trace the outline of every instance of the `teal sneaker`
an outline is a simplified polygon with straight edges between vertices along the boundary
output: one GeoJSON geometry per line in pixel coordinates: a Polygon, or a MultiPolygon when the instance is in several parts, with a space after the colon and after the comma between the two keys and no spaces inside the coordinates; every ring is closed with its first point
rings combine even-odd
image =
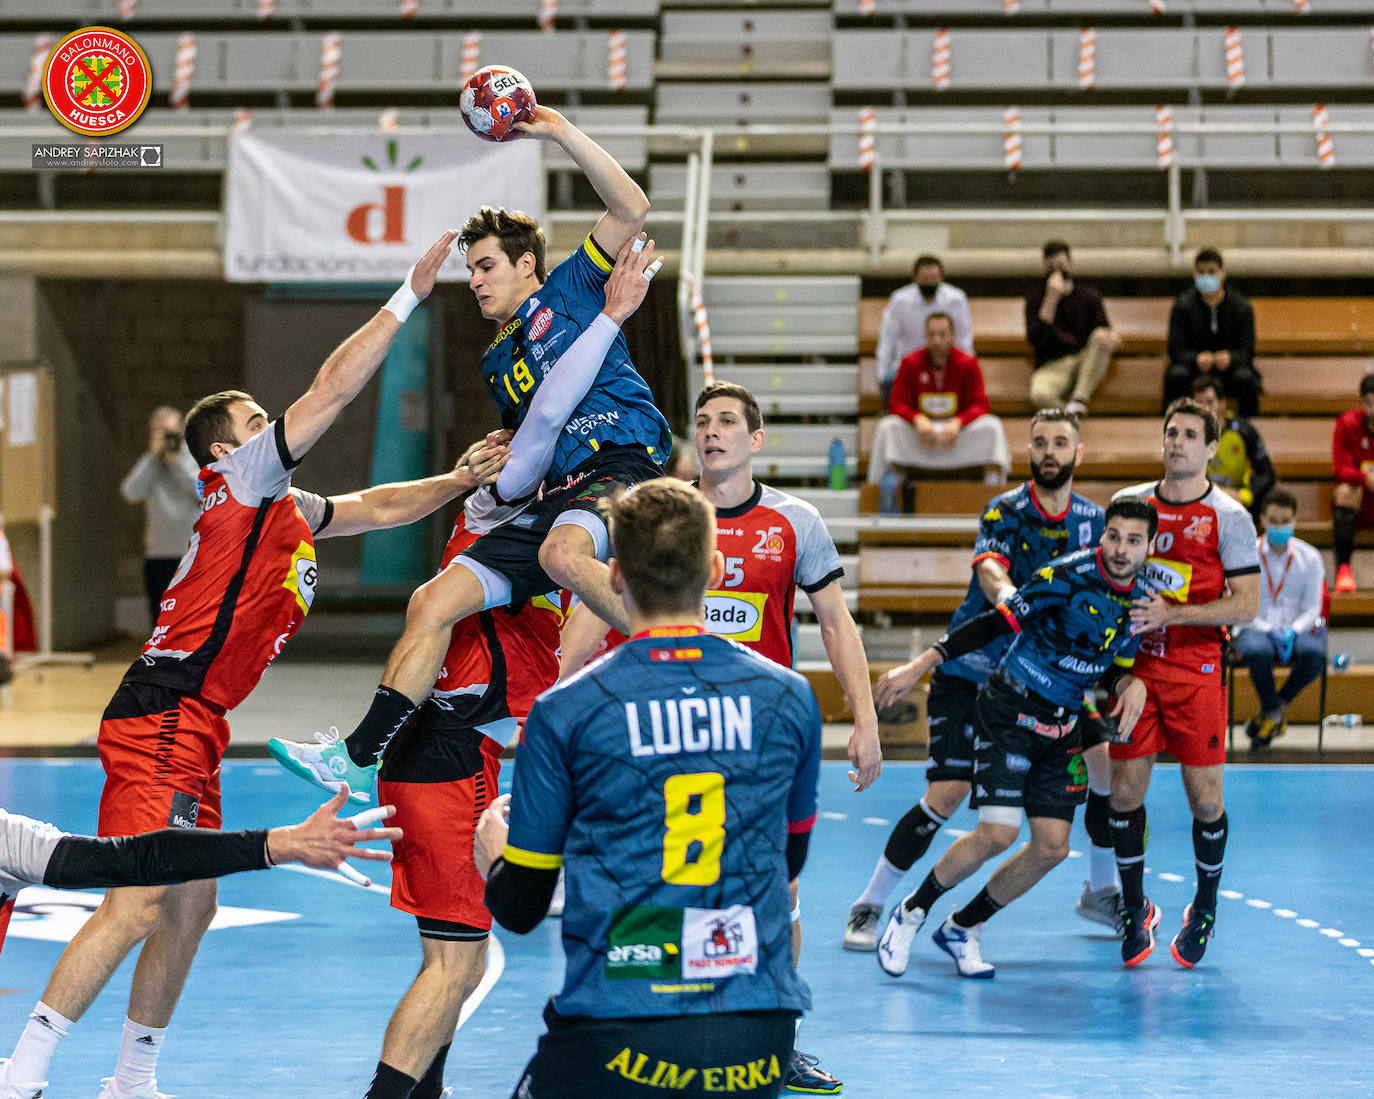
{"type": "Polygon", "coordinates": [[[353,762],[339,736],[336,728],[332,727],[328,733],[315,733],[315,744],[294,742],[273,738],[268,741],[268,750],[272,757],[290,772],[331,793],[337,793],[344,782],[350,787],[349,800],[361,804],[370,803],[378,765],[360,766],[353,762]]]}

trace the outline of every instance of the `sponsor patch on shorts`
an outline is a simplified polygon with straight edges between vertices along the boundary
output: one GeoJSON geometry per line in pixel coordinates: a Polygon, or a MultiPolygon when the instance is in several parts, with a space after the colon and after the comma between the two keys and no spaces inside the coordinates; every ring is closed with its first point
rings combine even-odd
{"type": "Polygon", "coordinates": [[[192,829],[196,829],[199,810],[199,802],[197,798],[183,792],[175,792],[173,795],[167,825],[173,827],[192,829]]]}

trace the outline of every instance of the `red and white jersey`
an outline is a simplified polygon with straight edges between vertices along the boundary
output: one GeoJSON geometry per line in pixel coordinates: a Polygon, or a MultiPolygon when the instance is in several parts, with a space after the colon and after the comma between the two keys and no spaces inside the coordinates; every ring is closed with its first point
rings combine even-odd
{"type": "MultiPolygon", "coordinates": [[[[1153,504],[1160,518],[1154,554],[1146,565],[1145,581],[1166,599],[1185,604],[1206,604],[1222,597],[1228,578],[1259,572],[1257,538],[1252,519],[1244,506],[1212,485],[1199,499],[1178,504],[1159,498],[1157,482],[1124,488],[1117,496],[1143,496],[1153,504]]],[[[1184,625],[1163,627],[1142,636],[1133,672],[1162,679],[1180,672],[1209,677],[1220,669],[1224,634],[1219,626],[1184,625]]]]}
{"type": "MultiPolygon", "coordinates": [[[[567,597],[556,594],[533,598],[514,612],[507,608],[495,608],[460,620],[452,628],[448,650],[430,696],[430,703],[450,715],[454,725],[478,730],[505,747],[537,696],[557,680],[559,635],[566,612],[567,597]]],[[[468,529],[466,509],[457,519],[441,560],[441,571],[482,535],[468,529]]]]}
{"type": "Polygon", "coordinates": [[[720,588],[706,592],[705,622],[708,632],[740,642],[787,668],[793,666],[792,618],[796,587],[813,594],[844,575],[839,554],[816,508],[803,500],[756,482],[754,492],[746,502],[735,508],[717,509],[717,547],[725,559],[725,574],[720,588]]]}
{"type": "Polygon", "coordinates": [[[306,617],[316,592],[317,566],[313,539],[332,519],[332,504],[322,497],[290,487],[290,480],[297,463],[286,447],[283,423],[280,419],[228,455],[201,471],[202,508],[188,547],[165,594],[154,632],[125,676],[125,681],[151,683],[201,698],[228,711],[243,701],[306,617]]]}

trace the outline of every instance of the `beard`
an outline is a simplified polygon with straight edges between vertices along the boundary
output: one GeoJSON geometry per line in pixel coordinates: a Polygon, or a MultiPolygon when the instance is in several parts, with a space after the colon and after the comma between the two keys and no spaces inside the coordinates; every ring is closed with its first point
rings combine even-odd
{"type": "Polygon", "coordinates": [[[1063,466],[1053,475],[1047,475],[1042,472],[1041,466],[1032,463],[1031,469],[1032,479],[1037,487],[1047,490],[1056,490],[1062,487],[1073,477],[1076,466],[1076,461],[1063,466]]]}

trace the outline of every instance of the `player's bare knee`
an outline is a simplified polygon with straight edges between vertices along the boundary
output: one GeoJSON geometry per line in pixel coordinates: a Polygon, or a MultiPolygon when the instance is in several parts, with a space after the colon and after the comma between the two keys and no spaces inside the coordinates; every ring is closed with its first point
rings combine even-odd
{"type": "Polygon", "coordinates": [[[1220,818],[1224,810],[1224,806],[1221,800],[1217,799],[1201,799],[1193,801],[1192,810],[1194,818],[1204,823],[1210,823],[1220,818]]]}
{"type": "Polygon", "coordinates": [[[446,594],[437,586],[435,581],[431,581],[415,589],[408,603],[406,624],[407,628],[426,632],[440,632],[450,629],[459,616],[446,594]]]}
{"type": "Polygon", "coordinates": [[[1047,871],[1058,865],[1067,858],[1070,850],[1069,840],[1066,835],[1063,839],[1046,837],[1033,838],[1030,847],[1031,852],[1038,865],[1047,871]]]}
{"type": "Polygon", "coordinates": [[[546,574],[554,581],[565,587],[570,586],[575,576],[575,570],[578,560],[586,557],[555,532],[541,546],[539,552],[539,561],[546,574]]]}
{"type": "Polygon", "coordinates": [[[192,882],[169,888],[164,895],[160,906],[163,922],[176,927],[180,933],[199,935],[206,931],[217,913],[217,889],[214,880],[192,882]]]}
{"type": "Polygon", "coordinates": [[[1333,487],[1332,501],[1335,506],[1350,508],[1359,508],[1362,500],[1363,491],[1361,487],[1341,483],[1333,487]]]}
{"type": "Polygon", "coordinates": [[[970,784],[963,782],[943,782],[931,784],[926,791],[925,800],[928,807],[943,818],[948,818],[967,800],[970,790],[970,784]]]}
{"type": "Polygon", "coordinates": [[[972,835],[986,858],[990,858],[1005,852],[1014,842],[1020,830],[1006,825],[980,820],[972,835]]]}
{"type": "Polygon", "coordinates": [[[110,889],[92,918],[115,926],[133,942],[141,942],[154,932],[163,920],[164,911],[161,902],[164,890],[138,887],[110,889]]]}

